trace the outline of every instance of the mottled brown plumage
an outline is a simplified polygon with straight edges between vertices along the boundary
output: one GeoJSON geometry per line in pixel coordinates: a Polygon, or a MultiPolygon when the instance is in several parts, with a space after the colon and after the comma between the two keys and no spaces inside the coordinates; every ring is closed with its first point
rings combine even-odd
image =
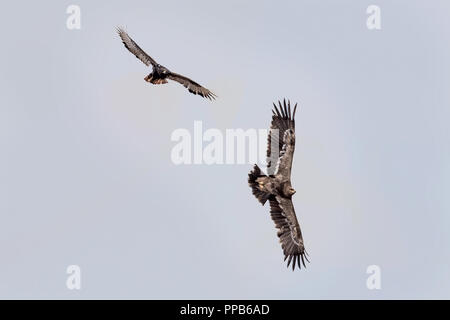
{"type": "Polygon", "coordinates": [[[175,81],[181,84],[188,89],[188,91],[196,95],[199,95],[205,98],[212,100],[217,97],[214,93],[192,80],[179,74],[172,72],[163,66],[159,64],[139,47],[127,33],[122,29],[118,27],[117,31],[122,41],[126,48],[147,66],[152,66],[153,69],[151,73],[144,78],[144,80],[153,84],[164,84],[168,82],[167,79],[175,81]]]}
{"type": "Polygon", "coordinates": [[[294,271],[296,264],[300,269],[302,264],[305,266],[305,259],[308,261],[302,235],[292,201],[292,195],[296,193],[291,184],[291,172],[293,157],[295,149],[295,122],[294,118],[296,110],[297,104],[294,107],[293,113],[291,113],[291,104],[285,100],[278,103],[279,107],[274,104],[273,116],[268,139],[267,162],[267,169],[268,175],[263,174],[256,164],[248,176],[248,182],[254,195],[263,206],[269,200],[271,217],[278,231],[278,236],[285,256],[285,260],[288,259],[288,268],[292,261],[292,268],[294,271]]]}

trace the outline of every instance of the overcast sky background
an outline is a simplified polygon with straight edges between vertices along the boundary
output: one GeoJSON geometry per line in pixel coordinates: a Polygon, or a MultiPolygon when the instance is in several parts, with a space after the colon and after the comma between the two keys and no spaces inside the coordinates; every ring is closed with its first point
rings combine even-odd
{"type": "Polygon", "coordinates": [[[206,1],[11,1],[3,5],[0,22],[2,28],[0,118],[0,298],[96,298],[203,299],[450,298],[450,196],[450,41],[449,2],[441,1],[345,1],[237,1],[216,2],[206,1]],[[202,120],[204,128],[268,128],[272,101],[285,97],[301,104],[297,114],[297,143],[292,180],[297,193],[293,199],[311,261],[307,269],[294,272],[286,268],[268,207],[262,207],[252,195],[246,181],[251,165],[174,165],[170,159],[172,131],[178,128],[193,130],[194,120],[202,120]],[[143,81],[149,70],[124,48],[114,30],[123,25],[138,44],[160,63],[205,85],[220,97],[213,103],[192,94],[176,83],[156,87],[143,81]],[[372,3],[381,6],[381,31],[371,31],[366,28],[366,8],[372,3]],[[66,289],[66,268],[73,263],[82,269],[82,290],[66,289]],[[73,3],[81,6],[81,30],[66,29],[66,7],[73,3]],[[373,264],[380,265],[382,290],[366,289],[366,267],[373,264]]]}

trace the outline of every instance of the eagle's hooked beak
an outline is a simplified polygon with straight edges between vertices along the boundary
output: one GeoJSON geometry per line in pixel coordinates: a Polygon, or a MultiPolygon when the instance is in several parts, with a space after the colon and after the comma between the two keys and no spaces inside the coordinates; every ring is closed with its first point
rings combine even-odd
{"type": "Polygon", "coordinates": [[[296,192],[297,191],[292,188],[290,188],[290,191],[291,195],[295,194],[296,192]]]}

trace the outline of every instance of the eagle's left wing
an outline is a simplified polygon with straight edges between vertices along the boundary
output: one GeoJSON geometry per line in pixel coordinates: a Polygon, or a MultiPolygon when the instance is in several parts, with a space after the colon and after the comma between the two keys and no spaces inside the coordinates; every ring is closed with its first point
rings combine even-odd
{"type": "Polygon", "coordinates": [[[158,63],[152,58],[134,42],[132,38],[122,29],[117,27],[117,31],[123,43],[127,49],[145,64],[145,65],[150,66],[150,64],[154,66],[158,63]]]}
{"type": "Polygon", "coordinates": [[[178,82],[188,89],[191,93],[200,95],[201,96],[207,98],[211,100],[215,99],[217,97],[214,93],[207,89],[203,87],[199,84],[188,78],[179,74],[171,72],[168,76],[169,79],[173,80],[178,82]]]}
{"type": "Polygon", "coordinates": [[[275,224],[276,228],[279,229],[277,234],[280,239],[281,244],[285,258],[285,261],[289,256],[287,267],[293,261],[292,269],[294,270],[297,262],[298,267],[301,268],[301,262],[305,268],[305,259],[309,262],[306,255],[307,255],[304,245],[301,231],[294,209],[293,204],[291,199],[278,196],[274,196],[269,199],[270,203],[270,209],[271,217],[275,224]]]}
{"type": "Polygon", "coordinates": [[[295,132],[291,129],[286,130],[282,139],[283,143],[279,158],[276,165],[275,174],[279,174],[288,179],[290,179],[293,159],[295,148],[295,132]]]}
{"type": "Polygon", "coordinates": [[[291,113],[290,101],[283,100],[283,105],[280,101],[278,102],[279,108],[274,103],[274,106],[271,125],[268,137],[267,162],[267,171],[269,175],[273,175],[279,172],[281,159],[283,159],[282,167],[289,170],[289,172],[285,172],[282,174],[290,175],[290,169],[293,155],[293,148],[287,148],[286,141],[285,143],[286,134],[289,130],[290,139],[289,142],[292,142],[293,147],[295,143],[295,120],[294,120],[297,104],[294,105],[293,113],[291,113]],[[286,153],[287,150],[289,157],[283,157],[286,153]]]}

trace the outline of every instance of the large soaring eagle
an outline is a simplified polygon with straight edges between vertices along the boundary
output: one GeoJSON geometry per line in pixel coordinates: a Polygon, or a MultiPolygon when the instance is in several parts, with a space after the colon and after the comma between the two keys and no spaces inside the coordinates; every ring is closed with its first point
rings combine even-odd
{"type": "Polygon", "coordinates": [[[292,188],[291,181],[291,171],[293,158],[295,147],[295,115],[297,104],[294,107],[292,115],[290,101],[283,100],[283,104],[279,101],[279,108],[274,104],[273,116],[268,138],[267,163],[267,167],[268,175],[263,174],[256,164],[248,176],[248,182],[254,195],[263,206],[269,200],[271,217],[278,229],[278,236],[285,256],[284,260],[288,259],[287,267],[293,261],[292,268],[294,270],[297,262],[298,267],[301,268],[301,262],[305,268],[305,259],[309,262],[305,248],[299,224],[294,209],[292,201],[292,196],[296,191],[292,188]]]}
{"type": "Polygon", "coordinates": [[[127,33],[122,28],[117,28],[117,31],[125,47],[146,65],[149,66],[151,65],[153,69],[151,73],[144,78],[144,80],[153,84],[164,84],[168,82],[167,79],[173,80],[180,83],[192,93],[207,98],[211,100],[216,98],[217,96],[213,93],[192,80],[182,75],[172,72],[163,66],[159,64],[139,47],[127,33]]]}

